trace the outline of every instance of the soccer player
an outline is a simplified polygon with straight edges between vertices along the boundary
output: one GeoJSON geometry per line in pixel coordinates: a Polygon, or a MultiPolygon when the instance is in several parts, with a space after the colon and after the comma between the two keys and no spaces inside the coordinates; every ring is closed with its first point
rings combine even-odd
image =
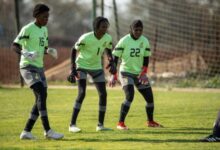
{"type": "Polygon", "coordinates": [[[86,85],[87,73],[91,76],[93,80],[99,96],[99,109],[98,124],[95,131],[110,130],[104,127],[104,119],[106,110],[107,100],[107,96],[105,78],[101,60],[104,51],[106,51],[109,62],[108,66],[110,73],[116,73],[116,68],[114,65],[111,51],[112,49],[112,37],[107,33],[106,33],[109,26],[109,22],[107,18],[101,17],[97,17],[93,22],[93,29],[94,31],[83,34],[78,40],[75,44],[72,49],[71,60],[71,72],[68,77],[68,81],[74,84],[77,78],[78,84],[78,95],[75,101],[75,106],[74,104],[73,111],[71,121],[69,128],[69,132],[79,132],[82,130],[76,126],[76,121],[86,94],[86,85]],[[75,56],[78,51],[78,57],[75,56]]]}
{"type": "Polygon", "coordinates": [[[12,49],[21,56],[20,65],[20,72],[27,85],[32,89],[35,96],[35,102],[32,108],[29,119],[28,119],[24,130],[20,135],[20,139],[35,139],[31,132],[32,129],[37,119],[40,115],[43,127],[44,127],[44,136],[49,139],[59,139],[63,138],[64,134],[57,133],[50,128],[48,117],[46,104],[47,94],[47,84],[44,72],[43,63],[43,58],[45,53],[50,53],[53,57],[57,58],[57,53],[56,49],[48,48],[48,32],[46,26],[49,16],[49,7],[44,4],[37,4],[34,8],[33,13],[34,21],[26,25],[22,28],[20,32],[15,39],[12,45],[12,49]]]}
{"type": "MultiPolygon", "coordinates": [[[[129,128],[124,124],[126,116],[129,111],[132,102],[134,97],[134,84],[138,90],[141,94],[147,103],[146,108],[147,119],[148,117],[147,126],[150,127],[163,127],[159,123],[155,122],[153,118],[154,106],[154,101],[151,86],[146,75],[149,61],[149,57],[151,54],[150,50],[150,46],[147,38],[142,35],[143,29],[143,24],[141,20],[134,20],[130,27],[130,33],[121,38],[115,47],[113,51],[113,55],[116,66],[119,58],[121,59],[119,77],[124,91],[125,97],[125,101],[121,104],[121,108],[119,121],[117,125],[117,129],[123,130],[127,130],[129,128]]],[[[115,85],[117,78],[117,74],[112,75],[110,80],[109,85],[113,87],[115,85]]]]}
{"type": "Polygon", "coordinates": [[[203,139],[199,141],[204,142],[220,142],[220,109],[217,116],[217,118],[214,125],[212,134],[211,134],[203,139]]]}

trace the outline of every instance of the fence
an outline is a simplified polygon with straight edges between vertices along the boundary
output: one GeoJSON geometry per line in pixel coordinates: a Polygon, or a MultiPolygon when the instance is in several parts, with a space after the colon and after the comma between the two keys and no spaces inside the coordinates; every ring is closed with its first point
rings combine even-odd
{"type": "MultiPolygon", "coordinates": [[[[189,75],[202,76],[207,79],[220,74],[220,2],[217,0],[208,1],[196,0],[145,0],[96,0],[96,15],[103,15],[109,19],[110,23],[109,33],[113,36],[115,45],[118,39],[129,32],[129,26],[134,18],[143,20],[144,26],[144,34],[150,40],[151,48],[153,55],[150,60],[149,75],[158,78],[170,78],[177,77],[184,78],[189,75]]],[[[55,61],[50,58],[46,58],[46,72],[49,80],[65,80],[68,73],[70,49],[75,40],[83,33],[92,30],[92,18],[94,14],[92,5],[94,1],[90,0],[78,1],[76,0],[63,2],[58,1],[55,3],[51,0],[43,1],[51,7],[50,23],[48,24],[50,39],[50,45],[57,48],[61,57],[55,61]],[[85,5],[87,6],[85,10],[85,5]]],[[[1,39],[0,48],[0,66],[1,70],[0,77],[0,83],[14,83],[19,81],[17,57],[13,52],[8,49],[16,35],[14,13],[14,1],[10,1],[0,0],[3,5],[0,5],[0,41],[1,39]]],[[[19,3],[20,13],[20,20],[22,26],[31,20],[31,12],[36,1],[32,0],[26,0],[19,3]]]]}

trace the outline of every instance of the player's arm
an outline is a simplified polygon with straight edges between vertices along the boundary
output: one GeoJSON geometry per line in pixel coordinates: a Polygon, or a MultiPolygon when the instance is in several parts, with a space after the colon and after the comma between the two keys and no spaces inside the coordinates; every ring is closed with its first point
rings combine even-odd
{"type": "Polygon", "coordinates": [[[149,56],[145,57],[144,58],[143,65],[141,73],[140,72],[138,79],[139,77],[139,82],[141,82],[143,84],[147,84],[148,83],[148,79],[146,75],[148,70],[149,58],[149,56]]]}
{"type": "Polygon", "coordinates": [[[76,59],[77,51],[73,45],[71,52],[71,70],[70,74],[67,78],[67,80],[71,83],[75,83],[76,81],[76,77],[78,77],[78,75],[76,69],[76,65],[75,61],[76,59]]]}
{"type": "Polygon", "coordinates": [[[38,55],[37,54],[36,52],[28,52],[30,51],[23,49],[22,51],[21,45],[17,43],[14,42],[11,47],[11,49],[17,53],[17,54],[22,55],[22,56],[30,61],[32,61],[36,59],[38,55]]]}
{"type": "Polygon", "coordinates": [[[57,59],[58,58],[58,54],[56,49],[55,48],[47,47],[46,45],[44,52],[44,54],[48,54],[52,56],[53,58],[57,59]]]}
{"type": "Polygon", "coordinates": [[[72,70],[76,68],[76,63],[75,63],[77,51],[74,47],[72,47],[71,54],[71,68],[72,70]]]}
{"type": "MultiPolygon", "coordinates": [[[[116,69],[115,73],[111,75],[109,82],[109,86],[112,87],[114,87],[118,79],[117,74],[117,69],[116,69]]],[[[117,68],[118,60],[120,58],[114,55],[113,56],[113,63],[115,64],[116,68],[117,68]]]]}
{"type": "MultiPolygon", "coordinates": [[[[124,43],[126,43],[122,40],[121,39],[115,47],[112,53],[113,55],[113,61],[117,69],[117,66],[119,58],[121,58],[122,54],[124,50],[124,43]]],[[[114,87],[117,81],[117,71],[116,69],[116,73],[111,75],[110,79],[109,84],[110,87],[114,87]]]]}
{"type": "Polygon", "coordinates": [[[147,73],[147,71],[149,63],[149,56],[145,57],[144,58],[143,64],[142,71],[145,70],[146,70],[145,73],[147,73]]]}
{"type": "Polygon", "coordinates": [[[21,45],[17,43],[13,43],[11,46],[11,49],[18,54],[21,55],[21,49],[22,51],[21,45]]]}
{"type": "Polygon", "coordinates": [[[21,55],[26,59],[30,61],[34,61],[38,56],[37,52],[33,51],[31,51],[26,49],[25,50],[23,46],[27,39],[28,40],[30,37],[29,30],[26,28],[22,28],[20,32],[15,39],[11,47],[11,49],[17,53],[17,54],[21,55]]]}
{"type": "Polygon", "coordinates": [[[146,40],[146,46],[144,54],[144,59],[143,64],[142,71],[140,75],[146,75],[148,69],[149,61],[149,56],[151,56],[151,54],[150,45],[148,40],[146,40]]]}
{"type": "Polygon", "coordinates": [[[109,67],[109,71],[111,74],[115,74],[117,71],[116,65],[117,66],[115,63],[113,58],[111,49],[106,48],[105,50],[107,54],[108,61],[109,61],[107,66],[106,67],[107,70],[109,67]]]}

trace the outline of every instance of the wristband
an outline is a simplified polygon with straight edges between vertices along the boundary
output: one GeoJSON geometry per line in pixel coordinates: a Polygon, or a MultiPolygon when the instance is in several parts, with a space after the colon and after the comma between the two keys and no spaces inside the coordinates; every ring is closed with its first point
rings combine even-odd
{"type": "Polygon", "coordinates": [[[143,75],[147,73],[148,69],[148,67],[144,66],[143,65],[141,75],[143,75]]]}

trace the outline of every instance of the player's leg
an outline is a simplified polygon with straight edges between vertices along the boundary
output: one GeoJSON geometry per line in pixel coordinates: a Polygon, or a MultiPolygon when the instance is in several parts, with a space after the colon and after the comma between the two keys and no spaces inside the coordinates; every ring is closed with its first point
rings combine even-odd
{"type": "Polygon", "coordinates": [[[72,114],[70,126],[69,131],[72,132],[79,132],[82,130],[76,126],[76,121],[79,113],[81,109],[82,104],[86,94],[86,79],[81,79],[79,80],[78,81],[78,94],[76,99],[75,102],[73,109],[73,113],[72,114]]]}
{"type": "Polygon", "coordinates": [[[79,75],[79,78],[77,82],[78,82],[78,94],[76,100],[75,98],[75,103],[73,109],[72,115],[71,117],[71,121],[69,129],[70,132],[79,132],[82,130],[76,126],[76,121],[78,117],[78,115],[81,109],[82,104],[86,94],[86,83],[87,73],[82,71],[78,71],[79,75]]]}
{"type": "Polygon", "coordinates": [[[200,140],[202,142],[220,142],[220,110],[219,110],[216,121],[215,122],[213,129],[213,133],[210,135],[200,140]]]}
{"type": "MultiPolygon", "coordinates": [[[[36,104],[37,105],[33,106],[33,114],[40,115],[41,117],[42,123],[45,130],[45,131],[49,131],[50,129],[50,127],[48,119],[46,106],[47,90],[47,85],[45,76],[44,71],[43,69],[38,68],[31,66],[27,66],[27,67],[20,69],[21,74],[23,78],[29,87],[33,90],[36,100],[35,99],[36,104]],[[35,112],[38,110],[38,113],[35,112]]],[[[26,123],[29,124],[27,128],[30,131],[33,126],[33,122],[35,121],[30,121],[31,123],[26,123]]]]}
{"type": "MultiPolygon", "coordinates": [[[[38,110],[38,111],[40,115],[45,132],[44,133],[45,137],[51,139],[59,139],[63,138],[63,134],[57,133],[53,131],[50,127],[47,112],[46,102],[47,96],[47,87],[44,86],[42,82],[38,82],[34,84],[31,87],[36,96],[36,104],[37,108],[35,107],[34,106],[34,111],[38,110]]],[[[34,139],[34,138],[31,133],[32,132],[23,131],[20,136],[21,139],[34,139]]]]}
{"type": "Polygon", "coordinates": [[[48,117],[46,104],[47,94],[47,88],[43,86],[44,85],[40,82],[38,82],[31,86],[31,87],[37,98],[36,101],[37,106],[42,122],[44,129],[46,132],[50,130],[50,127],[48,117]]]}
{"type": "Polygon", "coordinates": [[[154,113],[154,99],[152,89],[150,85],[145,85],[145,88],[141,88],[140,84],[138,87],[137,85],[138,90],[144,98],[146,102],[145,111],[146,109],[147,119],[148,120],[147,123],[148,127],[163,127],[163,126],[156,122],[155,122],[153,117],[154,113]]]}
{"type": "Polygon", "coordinates": [[[135,91],[134,90],[134,81],[133,77],[124,75],[123,76],[120,72],[119,77],[120,81],[123,88],[124,93],[125,97],[125,99],[122,103],[121,105],[119,121],[117,125],[117,129],[126,130],[129,128],[125,125],[125,119],[129,111],[131,104],[133,100],[135,91]]]}
{"type": "Polygon", "coordinates": [[[98,124],[96,128],[96,131],[100,131],[110,130],[112,129],[104,127],[104,122],[106,110],[107,104],[107,95],[105,79],[104,72],[103,70],[96,70],[94,71],[90,71],[89,73],[91,76],[94,82],[96,88],[98,92],[99,98],[99,105],[98,120],[98,124]]]}
{"type": "MultiPolygon", "coordinates": [[[[39,115],[39,111],[37,105],[38,98],[38,94],[33,90],[33,92],[35,96],[35,103],[32,109],[29,119],[27,120],[25,128],[23,132],[21,133],[20,138],[23,139],[35,139],[35,138],[31,133],[31,131],[39,115]]],[[[30,88],[39,82],[41,82],[40,74],[38,73],[39,69],[36,68],[31,66],[26,66],[28,67],[22,68],[21,67],[20,72],[23,78],[26,83],[30,88]]]]}
{"type": "Polygon", "coordinates": [[[95,85],[98,92],[99,98],[99,113],[98,122],[98,126],[103,126],[104,124],[104,120],[106,111],[107,97],[106,86],[105,82],[96,82],[95,85]]]}
{"type": "Polygon", "coordinates": [[[119,122],[117,126],[117,129],[127,130],[129,128],[124,124],[125,120],[125,119],[128,113],[132,102],[134,97],[134,86],[132,85],[125,85],[127,86],[123,86],[123,90],[125,94],[125,98],[124,102],[121,105],[120,113],[119,122]]]}
{"type": "Polygon", "coordinates": [[[44,127],[45,131],[44,132],[44,136],[48,139],[54,139],[56,140],[61,139],[65,136],[63,134],[55,132],[54,130],[50,129],[48,128],[50,128],[49,123],[47,112],[47,107],[46,103],[47,97],[47,83],[46,78],[44,72],[44,70],[43,69],[39,69],[38,72],[39,72],[39,76],[41,81],[41,86],[42,90],[39,94],[41,95],[39,98],[39,100],[37,104],[37,105],[39,112],[39,113],[41,117],[42,123],[44,127]],[[43,114],[45,113],[46,115],[44,116],[43,114]],[[41,98],[43,99],[40,100],[40,98],[41,98]],[[50,130],[47,130],[48,129],[50,130]]]}
{"type": "Polygon", "coordinates": [[[39,112],[37,106],[37,95],[33,92],[35,96],[35,102],[33,106],[28,120],[24,129],[24,131],[31,132],[32,129],[35,123],[39,116],[39,112]]]}
{"type": "Polygon", "coordinates": [[[215,122],[213,129],[213,135],[220,138],[220,110],[219,110],[216,121],[215,122]]]}
{"type": "Polygon", "coordinates": [[[32,135],[31,131],[36,121],[39,116],[39,113],[36,102],[37,100],[37,96],[36,99],[35,103],[32,108],[29,118],[26,123],[25,127],[20,136],[20,139],[34,139],[36,138],[32,135]]]}
{"type": "Polygon", "coordinates": [[[142,89],[138,89],[138,90],[144,98],[146,102],[146,104],[145,108],[148,120],[149,121],[153,121],[154,119],[153,120],[154,106],[154,100],[152,91],[151,87],[149,87],[142,89]]]}
{"type": "MultiPolygon", "coordinates": [[[[28,66],[28,67],[21,69],[20,70],[21,74],[25,81],[30,87],[33,91],[35,95],[36,100],[35,101],[36,104],[33,107],[32,112],[33,118],[35,117],[40,115],[45,132],[46,133],[44,133],[47,138],[56,139],[58,139],[63,138],[63,134],[61,134],[57,133],[52,130],[51,129],[49,123],[47,112],[46,100],[47,98],[47,84],[45,76],[44,71],[43,69],[34,67],[32,66],[28,66]],[[38,110],[38,114],[37,112],[38,110]]],[[[23,131],[20,137],[22,139],[33,139],[31,135],[32,135],[31,132],[23,131]]],[[[31,130],[36,120],[36,118],[35,119],[31,119],[35,121],[33,121],[27,122],[26,126],[28,130],[31,130]]]]}
{"type": "Polygon", "coordinates": [[[127,85],[123,87],[123,90],[125,95],[125,99],[123,103],[121,105],[120,115],[119,122],[124,122],[127,115],[129,111],[131,103],[132,103],[134,96],[134,86],[132,85],[127,85]]]}
{"type": "Polygon", "coordinates": [[[99,105],[98,120],[98,124],[96,128],[97,131],[110,130],[110,128],[108,128],[104,127],[104,122],[106,110],[107,104],[107,98],[106,83],[104,82],[95,82],[95,85],[98,92],[99,98],[99,105]]]}

